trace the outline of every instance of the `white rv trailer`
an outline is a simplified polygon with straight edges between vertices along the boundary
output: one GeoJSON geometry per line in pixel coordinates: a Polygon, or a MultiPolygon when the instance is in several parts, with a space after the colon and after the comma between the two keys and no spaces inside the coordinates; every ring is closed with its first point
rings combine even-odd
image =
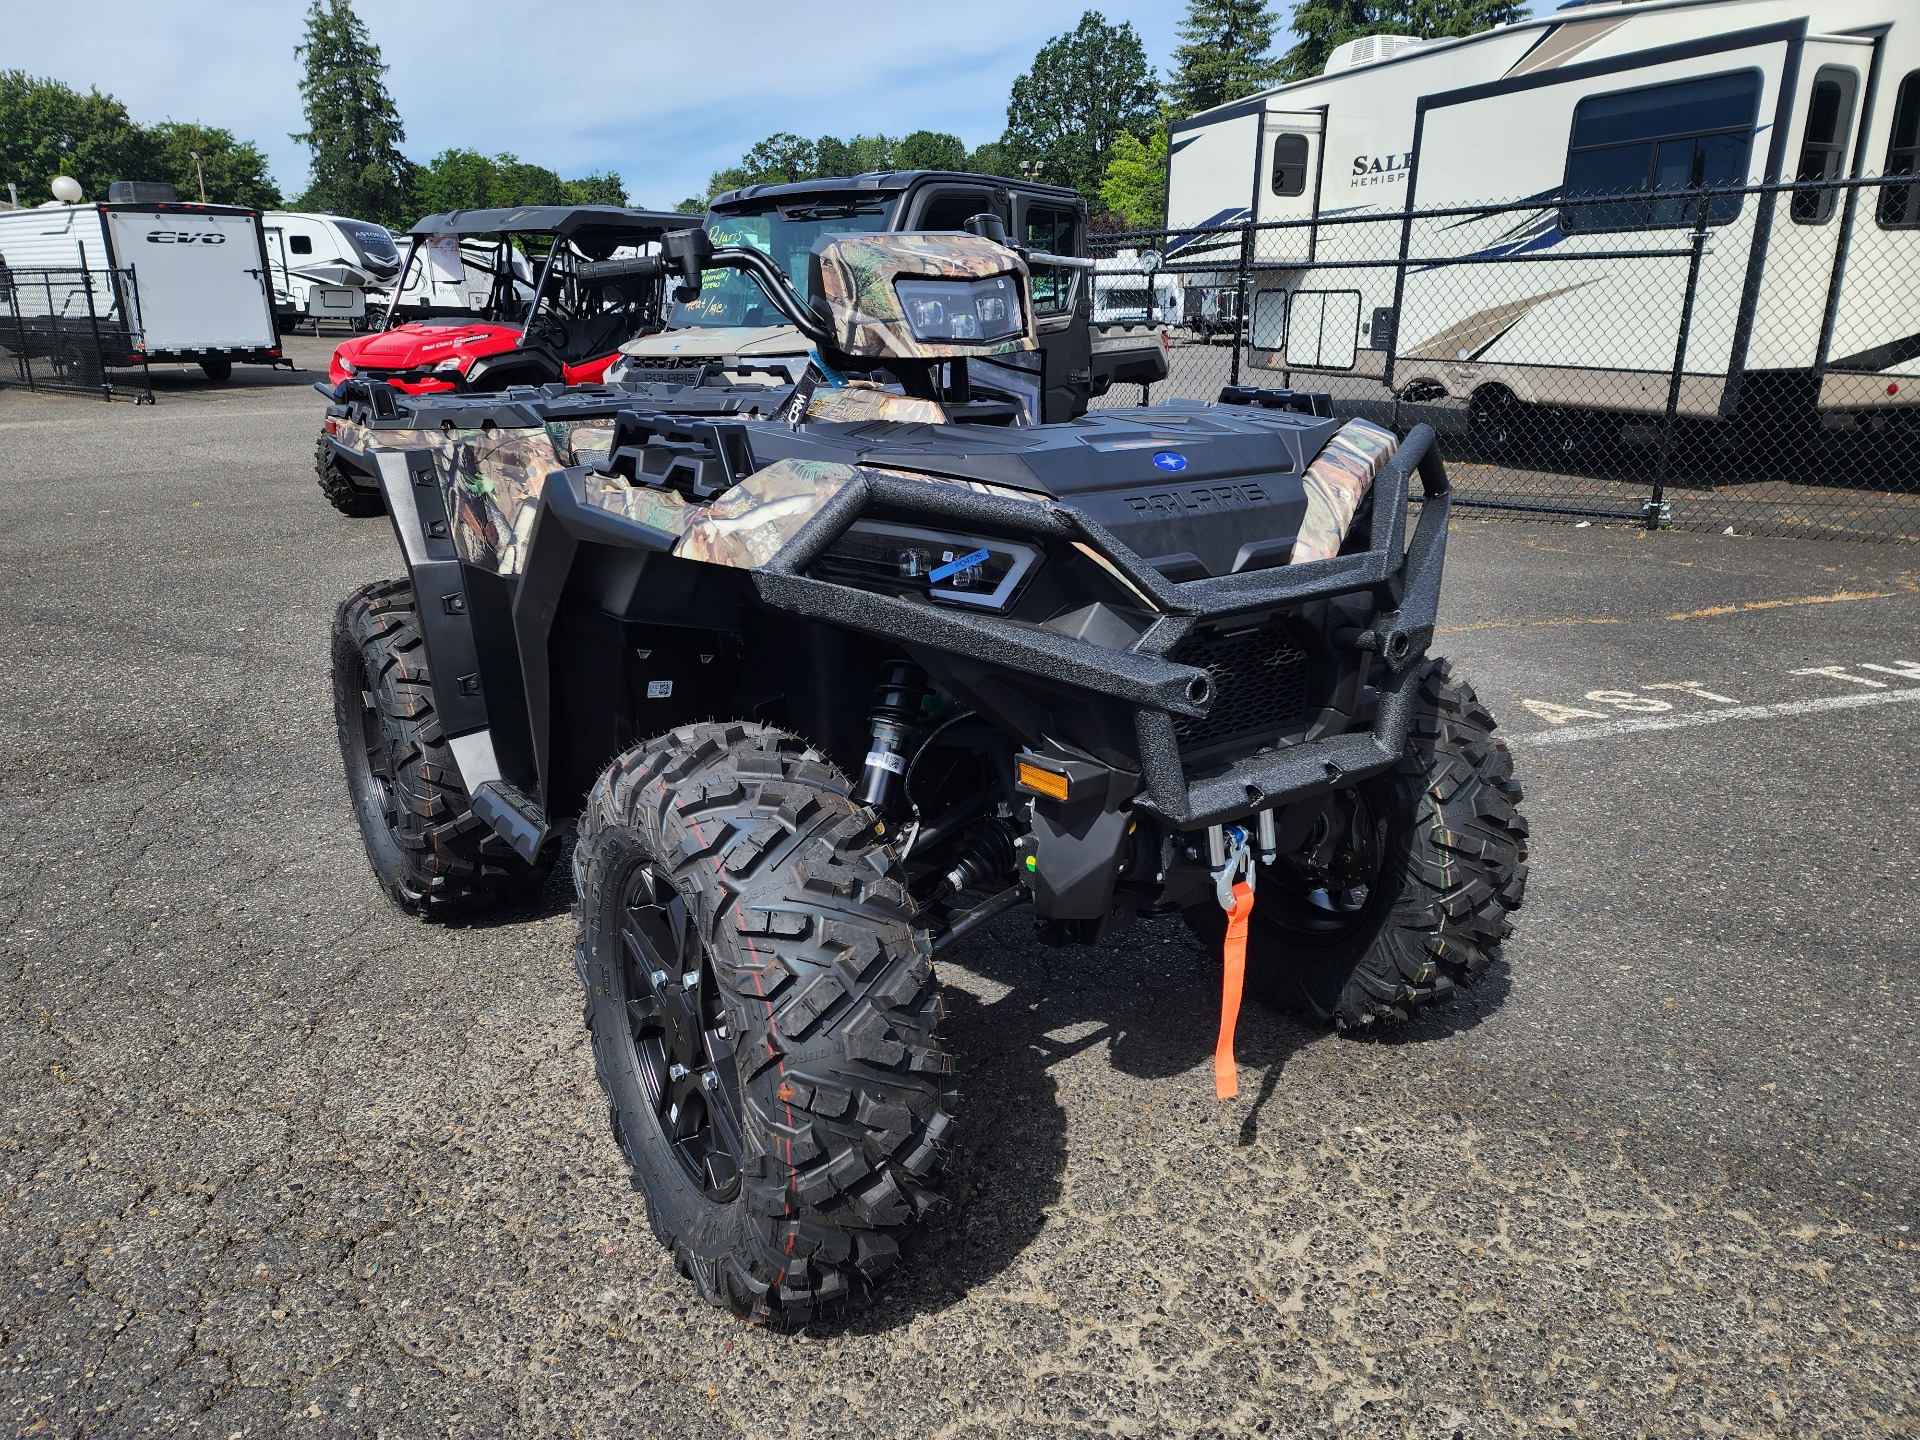
{"type": "Polygon", "coordinates": [[[1181,294],[1177,276],[1163,269],[1158,252],[1123,249],[1096,261],[1093,266],[1092,320],[1094,324],[1173,325],[1181,322],[1181,294]]]}
{"type": "MultiPolygon", "coordinates": [[[[1323,74],[1194,116],[1170,131],[1169,225],[1177,228],[1302,221],[1256,234],[1249,331],[1254,364],[1296,374],[1374,377],[1402,398],[1468,400],[1484,412],[1513,401],[1626,414],[1664,410],[1689,265],[1683,255],[1705,207],[1707,232],[1680,396],[1681,414],[1719,417],[1799,398],[1837,418],[1913,406],[1920,390],[1920,136],[1920,17],[1910,0],[1583,0],[1547,16],[1458,40],[1396,45],[1369,59],[1344,46],[1323,74]],[[1911,184],[1688,201],[1688,188],[1911,174],[1911,184]],[[1340,217],[1439,208],[1459,212],[1440,220],[1340,222],[1340,217]],[[1646,200],[1617,206],[1570,205],[1577,196],[1640,190],[1646,200]],[[1665,258],[1552,259],[1603,251],[1664,252],[1665,258]],[[1471,264],[1394,266],[1404,241],[1413,260],[1468,258],[1471,264]],[[1530,208],[1475,216],[1472,207],[1525,199],[1530,208]]],[[[1168,263],[1212,284],[1239,254],[1237,236],[1170,243],[1168,263]]]]}
{"type": "Polygon", "coordinates": [[[0,322],[0,345],[20,344],[29,352],[83,368],[91,382],[95,363],[110,367],[167,361],[196,362],[213,379],[224,379],[235,361],[279,364],[281,358],[268,284],[260,212],[243,207],[151,201],[60,204],[0,213],[0,286],[5,292],[5,320],[0,322]],[[82,270],[93,276],[92,314],[78,276],[82,270]],[[31,272],[69,270],[68,276],[46,281],[31,272]],[[131,272],[132,285],[107,277],[110,271],[131,272]]]}
{"type": "MultiPolygon", "coordinates": [[[[416,252],[410,236],[399,236],[401,263],[396,273],[403,277],[395,324],[411,318],[479,312],[487,308],[493,296],[503,256],[502,246],[495,241],[448,236],[431,238],[416,252]]],[[[533,266],[517,246],[507,246],[503,255],[512,272],[515,292],[523,302],[531,302],[535,277],[533,266]]],[[[369,304],[384,312],[394,298],[391,287],[369,295],[369,304]]]]}
{"type": "Polygon", "coordinates": [[[382,226],[328,213],[269,211],[263,214],[264,233],[274,291],[275,311],[283,330],[303,319],[362,321],[368,312],[368,294],[391,284],[400,271],[400,256],[391,234],[382,226]]]}

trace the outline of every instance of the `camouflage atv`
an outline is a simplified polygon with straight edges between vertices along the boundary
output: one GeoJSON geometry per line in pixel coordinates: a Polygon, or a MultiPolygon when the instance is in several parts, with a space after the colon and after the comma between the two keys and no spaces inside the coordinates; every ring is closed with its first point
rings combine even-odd
{"type": "Polygon", "coordinates": [[[1026,910],[1045,944],[1092,944],[1136,921],[1177,915],[1226,956],[1219,1091],[1232,1093],[1230,1029],[1238,982],[1314,1020],[1349,1027],[1399,1019],[1483,971],[1525,889],[1525,827],[1508,752],[1469,685],[1428,654],[1444,559],[1450,492],[1433,436],[1332,419],[1324,398],[1252,389],[1047,425],[1008,425],[1010,399],[974,388],[969,362],[1017,359],[1035,345],[1026,267],[1018,250],[969,234],[825,236],[812,252],[808,304],[757,251],[721,248],[698,229],[669,236],[664,258],[606,263],[670,268],[686,294],[715,266],[753,273],[814,344],[820,360],[792,387],[706,383],[407,400],[363,394],[392,413],[376,466],[409,573],[351,596],[334,627],[335,704],[347,776],[373,868],[398,904],[446,918],[519,897],[541,881],[569,838],[579,921],[576,955],[599,1078],[654,1229],[707,1299],[757,1319],[794,1325],[866,1294],[892,1270],[933,1206],[953,1135],[953,1060],[940,1039],[933,958],[995,918],[1026,910]]]}

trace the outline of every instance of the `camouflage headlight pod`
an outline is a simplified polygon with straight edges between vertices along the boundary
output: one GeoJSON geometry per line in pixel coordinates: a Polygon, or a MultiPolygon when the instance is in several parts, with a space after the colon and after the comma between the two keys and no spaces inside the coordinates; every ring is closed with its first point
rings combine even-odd
{"type": "Polygon", "coordinates": [[[833,334],[836,349],[860,358],[941,360],[972,355],[992,355],[1037,349],[1029,300],[1030,284],[1024,260],[1011,249],[970,233],[844,234],[821,237],[810,254],[810,305],[833,334]]]}

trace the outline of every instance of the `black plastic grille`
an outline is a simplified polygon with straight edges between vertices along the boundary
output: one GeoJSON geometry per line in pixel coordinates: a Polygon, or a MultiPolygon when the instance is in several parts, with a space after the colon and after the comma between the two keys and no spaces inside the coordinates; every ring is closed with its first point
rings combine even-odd
{"type": "Polygon", "coordinates": [[[1170,651],[1168,660],[1205,669],[1213,676],[1216,699],[1205,718],[1174,717],[1175,734],[1183,749],[1207,746],[1233,739],[1273,735],[1302,721],[1307,707],[1307,657],[1278,625],[1232,632],[1210,632],[1189,636],[1170,651]]]}

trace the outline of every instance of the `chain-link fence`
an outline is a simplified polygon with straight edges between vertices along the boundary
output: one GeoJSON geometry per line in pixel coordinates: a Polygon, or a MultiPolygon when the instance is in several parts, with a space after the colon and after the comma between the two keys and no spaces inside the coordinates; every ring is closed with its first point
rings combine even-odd
{"type": "MultiPolygon", "coordinates": [[[[1425,421],[1439,431],[1463,505],[1749,533],[1920,540],[1920,175],[1717,189],[1322,215],[1314,220],[1098,237],[1094,317],[1118,317],[1115,300],[1142,301],[1172,331],[1171,376],[1152,396],[1212,399],[1226,383],[1330,392],[1336,411],[1406,428],[1425,421]]],[[[1099,403],[1135,404],[1132,386],[1099,403]]]]}
{"type": "Polygon", "coordinates": [[[149,369],[137,337],[123,317],[138,313],[132,270],[65,268],[15,269],[0,265],[0,386],[94,394],[110,401],[118,393],[131,393],[138,403],[153,403],[149,369]]]}

